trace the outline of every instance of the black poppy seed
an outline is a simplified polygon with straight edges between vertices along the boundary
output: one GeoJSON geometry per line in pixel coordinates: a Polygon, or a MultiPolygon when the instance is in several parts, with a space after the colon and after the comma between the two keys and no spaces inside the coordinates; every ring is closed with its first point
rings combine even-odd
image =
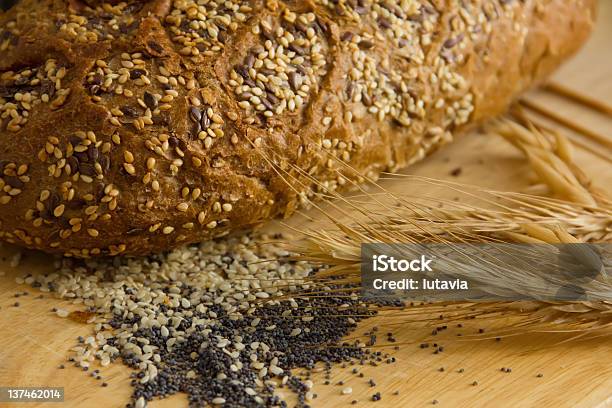
{"type": "MultiPolygon", "coordinates": [[[[292,369],[302,368],[301,377],[291,376],[284,380],[286,387],[296,393],[301,407],[306,407],[306,398],[316,398],[315,394],[310,394],[309,379],[317,361],[324,364],[327,376],[333,364],[348,366],[371,359],[378,360],[389,358],[387,354],[362,349],[353,344],[342,343],[341,339],[355,328],[354,316],[373,314],[360,299],[350,300],[342,298],[296,298],[294,302],[299,310],[309,306],[318,311],[310,321],[300,321],[300,336],[287,336],[295,326],[294,320],[280,317],[285,311],[294,311],[289,302],[263,303],[252,304],[252,316],[246,317],[246,311],[237,321],[228,310],[231,297],[221,291],[210,292],[181,281],[155,280],[155,273],[149,272],[150,279],[161,286],[160,291],[177,296],[178,306],[170,308],[165,304],[149,304],[139,298],[142,288],[134,288],[125,282],[117,286],[110,273],[113,300],[108,303],[122,309],[124,299],[114,296],[119,286],[126,300],[139,301],[139,307],[145,308],[146,316],[157,317],[162,314],[170,320],[163,325],[169,329],[164,336],[160,327],[139,327],[142,323],[137,309],[130,315],[116,312],[107,323],[111,329],[130,328],[134,339],[143,339],[143,343],[132,343],[142,348],[150,346],[164,351],[158,355],[161,361],[153,362],[155,378],[149,378],[146,370],[140,369],[131,382],[133,389],[132,407],[138,401],[147,401],[185,391],[194,407],[209,405],[222,396],[226,406],[238,406],[248,408],[259,406],[287,406],[274,393],[275,388],[266,381],[273,379],[270,366],[277,367],[287,374],[292,369]],[[234,358],[225,352],[233,353],[234,342],[239,342],[248,353],[238,353],[234,358]],[[255,355],[267,370],[252,369],[250,355],[255,355]],[[168,348],[166,343],[175,339],[174,330],[184,333],[182,341],[168,348]],[[330,344],[336,347],[305,347],[306,344],[330,344]],[[250,325],[256,316],[260,320],[256,328],[250,325]],[[202,322],[212,318],[216,324],[210,326],[202,322]],[[215,347],[220,341],[227,342],[225,347],[215,347]],[[266,382],[264,386],[257,386],[256,381],[266,382]],[[337,308],[347,303],[349,308],[337,308]],[[276,330],[264,330],[274,326],[276,330]]],[[[110,362],[119,358],[127,365],[137,370],[141,362],[136,353],[121,346],[118,339],[106,336],[106,345],[119,349],[119,355],[109,357],[110,362]]],[[[231,271],[231,265],[244,260],[228,253],[214,260],[215,267],[231,271]]],[[[80,335],[79,341],[87,349],[90,345],[80,335]]],[[[150,260],[157,263],[164,262],[161,256],[150,260]]],[[[71,357],[77,367],[82,362],[71,357]]],[[[293,268],[295,264],[287,263],[286,267],[293,268]]]]}

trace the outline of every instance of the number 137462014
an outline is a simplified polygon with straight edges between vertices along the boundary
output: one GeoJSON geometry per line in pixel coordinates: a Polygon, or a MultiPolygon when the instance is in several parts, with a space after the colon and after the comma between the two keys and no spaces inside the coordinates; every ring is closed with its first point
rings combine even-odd
{"type": "Polygon", "coordinates": [[[0,387],[0,402],[59,402],[64,402],[64,387],[0,387]]]}

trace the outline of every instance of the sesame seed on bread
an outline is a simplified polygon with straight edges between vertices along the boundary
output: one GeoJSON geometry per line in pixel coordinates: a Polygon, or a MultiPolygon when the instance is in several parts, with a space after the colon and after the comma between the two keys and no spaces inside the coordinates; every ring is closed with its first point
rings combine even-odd
{"type": "Polygon", "coordinates": [[[0,240],[76,257],[148,253],[206,239],[292,213],[303,201],[321,191],[340,189],[360,178],[342,171],[341,160],[366,177],[374,177],[382,171],[398,169],[421,159],[454,136],[502,112],[522,92],[542,80],[585,41],[593,25],[596,0],[287,0],[246,1],[234,0],[164,0],[111,2],[68,0],[21,0],[0,17],[0,240]]]}

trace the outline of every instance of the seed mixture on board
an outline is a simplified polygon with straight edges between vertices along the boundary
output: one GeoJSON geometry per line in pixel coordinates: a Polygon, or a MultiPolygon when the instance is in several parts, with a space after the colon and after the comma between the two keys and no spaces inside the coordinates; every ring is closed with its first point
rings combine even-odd
{"type": "MultiPolygon", "coordinates": [[[[85,313],[54,309],[59,317],[79,317],[95,324],[94,335],[80,338],[69,360],[86,371],[97,360],[105,367],[118,358],[137,371],[132,375],[133,400],[130,406],[142,408],[152,399],[180,392],[188,393],[191,406],[210,404],[232,406],[288,406],[274,391],[279,387],[287,387],[298,395],[298,406],[305,406],[316,397],[310,375],[316,363],[329,372],[335,362],[380,362],[387,356],[366,349],[366,344],[356,341],[341,344],[341,339],[355,328],[359,320],[375,314],[371,306],[363,302],[356,293],[340,286],[307,283],[304,279],[318,271],[317,266],[295,261],[276,243],[263,243],[271,239],[267,236],[243,236],[218,240],[178,249],[166,254],[143,258],[118,258],[103,260],[77,260],[66,258],[58,261],[55,273],[43,275],[27,275],[17,280],[86,306],[85,313]],[[289,372],[294,368],[304,368],[299,375],[289,372]]],[[[96,369],[95,377],[102,379],[96,369]]]]}

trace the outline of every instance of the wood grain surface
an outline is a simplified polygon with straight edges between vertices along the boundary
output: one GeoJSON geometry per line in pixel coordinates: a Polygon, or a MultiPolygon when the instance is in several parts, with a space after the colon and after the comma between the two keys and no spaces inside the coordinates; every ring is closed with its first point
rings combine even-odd
{"type": "MultiPolygon", "coordinates": [[[[319,397],[312,402],[313,407],[349,406],[353,398],[360,402],[355,406],[393,407],[427,407],[435,403],[441,407],[612,407],[612,341],[602,338],[565,342],[567,334],[527,334],[512,338],[463,341],[456,334],[472,334],[485,327],[479,320],[464,322],[464,328],[451,327],[442,339],[433,338],[445,346],[444,352],[434,355],[431,349],[419,349],[418,344],[431,338],[432,327],[389,314],[367,320],[352,337],[361,335],[375,324],[381,332],[393,331],[401,348],[394,351],[393,345],[380,347],[396,357],[396,364],[359,368],[365,375],[362,379],[351,373],[352,366],[333,368],[332,385],[323,385],[322,378],[315,375],[315,391],[319,397]],[[338,380],[353,388],[353,395],[342,395],[338,380]],[[381,391],[382,401],[371,403],[371,395],[381,391]],[[366,383],[372,377],[378,386],[372,388],[366,383]],[[500,367],[512,367],[512,373],[501,372],[500,367]]],[[[50,310],[55,306],[78,311],[78,306],[54,298],[48,294],[40,300],[37,291],[15,283],[15,277],[28,273],[49,270],[52,259],[43,254],[27,252],[18,268],[9,267],[10,258],[19,250],[9,247],[0,248],[0,386],[57,386],[65,388],[65,402],[41,404],[0,403],[0,407],[122,407],[130,400],[129,369],[117,363],[102,369],[102,374],[109,386],[104,388],[93,378],[70,365],[63,371],[56,367],[65,362],[68,349],[74,345],[77,336],[90,334],[89,326],[55,316],[50,310]],[[25,290],[31,294],[15,299],[14,294],[25,290]]],[[[522,191],[534,182],[534,176],[523,159],[498,136],[475,132],[461,138],[422,163],[410,168],[408,173],[458,181],[505,190],[522,191]],[[449,174],[456,168],[462,168],[460,176],[454,177],[449,174]]],[[[555,77],[558,82],[612,105],[612,1],[602,0],[598,25],[594,36],[580,54],[561,69],[555,77]]],[[[529,98],[612,139],[612,120],[547,92],[534,91],[529,98]]],[[[612,165],[583,150],[578,150],[576,160],[599,187],[612,193],[612,165]]],[[[178,396],[150,403],[151,408],[187,406],[186,396],[178,396]]],[[[388,188],[423,194],[423,190],[399,181],[385,184],[388,188]]],[[[295,217],[288,224],[307,226],[305,217],[295,217]]],[[[275,222],[266,228],[276,230],[287,227],[275,222]]],[[[502,318],[494,324],[502,326],[508,322],[502,318]]]]}

